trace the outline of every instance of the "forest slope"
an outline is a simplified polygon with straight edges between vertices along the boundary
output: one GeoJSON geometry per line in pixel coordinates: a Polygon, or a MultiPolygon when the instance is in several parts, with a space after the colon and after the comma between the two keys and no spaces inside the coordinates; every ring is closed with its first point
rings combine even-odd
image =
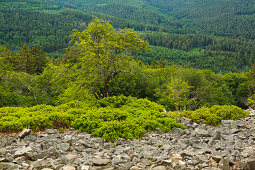
{"type": "Polygon", "coordinates": [[[239,0],[228,1],[210,0],[177,0],[125,0],[97,0],[93,1],[87,0],[47,0],[43,1],[37,0],[1,0],[0,5],[0,44],[4,46],[9,42],[11,49],[17,51],[25,42],[31,47],[35,45],[42,46],[49,55],[57,57],[62,55],[69,42],[72,29],[83,30],[85,26],[89,23],[94,15],[109,20],[112,25],[116,28],[133,28],[137,31],[140,31],[144,38],[159,49],[168,48],[171,56],[175,56],[178,60],[164,56],[164,50],[157,50],[158,56],[151,57],[154,53],[148,54],[141,54],[143,61],[151,64],[154,59],[160,58],[167,64],[177,63],[185,67],[193,67],[201,69],[209,69],[219,73],[237,72],[249,70],[255,58],[255,45],[253,41],[255,37],[255,13],[254,1],[248,0],[244,2],[239,0]],[[198,55],[184,60],[182,53],[197,51],[198,55]],[[226,60],[229,63],[222,68],[218,62],[226,60]],[[181,51],[172,53],[172,49],[176,49],[181,51]],[[205,63],[212,63],[205,67],[205,63]],[[202,62],[198,62],[201,58],[202,62]]]}

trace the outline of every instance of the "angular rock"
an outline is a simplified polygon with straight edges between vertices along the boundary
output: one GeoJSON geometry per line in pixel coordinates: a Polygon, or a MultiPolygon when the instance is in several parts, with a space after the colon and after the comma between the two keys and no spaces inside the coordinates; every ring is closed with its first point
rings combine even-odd
{"type": "Polygon", "coordinates": [[[212,159],[218,163],[219,163],[222,158],[221,156],[217,155],[213,156],[212,155],[212,159]]]}
{"type": "Polygon", "coordinates": [[[21,133],[20,131],[19,138],[23,138],[31,133],[31,129],[24,129],[24,131],[23,129],[21,133]]]}
{"type": "Polygon", "coordinates": [[[152,168],[152,170],[167,170],[167,168],[166,167],[161,165],[162,166],[157,166],[152,168]]]}
{"type": "Polygon", "coordinates": [[[203,129],[197,128],[190,134],[193,136],[203,137],[207,137],[210,136],[208,131],[203,129]]]}
{"type": "Polygon", "coordinates": [[[70,149],[70,144],[68,143],[61,143],[57,145],[57,148],[62,151],[66,152],[67,151],[70,149]]]}
{"type": "Polygon", "coordinates": [[[98,166],[104,166],[108,164],[109,162],[110,164],[110,160],[108,159],[97,158],[93,158],[93,162],[92,160],[93,164],[93,165],[98,166]]]}
{"type": "Polygon", "coordinates": [[[55,134],[59,131],[56,129],[46,129],[46,133],[51,134],[55,134]]]}
{"type": "Polygon", "coordinates": [[[229,159],[227,158],[223,158],[219,163],[219,168],[225,170],[230,170],[229,161],[229,159]]]}
{"type": "Polygon", "coordinates": [[[175,162],[179,163],[180,160],[182,160],[182,158],[180,154],[172,154],[171,158],[173,162],[175,162]]]}
{"type": "Polygon", "coordinates": [[[141,168],[136,167],[138,166],[133,166],[128,170],[141,170],[141,168]]]}
{"type": "Polygon", "coordinates": [[[244,148],[244,149],[241,153],[241,157],[242,155],[245,159],[246,158],[250,156],[255,154],[254,148],[252,147],[248,147],[244,148]]]}
{"type": "Polygon", "coordinates": [[[221,132],[220,131],[216,131],[214,135],[213,136],[213,140],[220,140],[221,138],[221,132]]]}
{"type": "Polygon", "coordinates": [[[82,165],[81,168],[81,170],[89,170],[90,167],[86,165],[82,165]]]}
{"type": "Polygon", "coordinates": [[[15,159],[17,157],[25,156],[24,155],[30,152],[32,152],[32,148],[30,147],[25,147],[27,148],[22,148],[17,150],[14,154],[15,159]]]}
{"type": "Polygon", "coordinates": [[[250,170],[254,170],[255,168],[255,159],[251,159],[247,160],[247,168],[250,168],[250,170]]]}
{"type": "Polygon", "coordinates": [[[0,158],[0,163],[3,162],[12,162],[13,160],[13,158],[7,157],[2,157],[4,158],[0,158]]]}
{"type": "Polygon", "coordinates": [[[62,167],[62,170],[75,170],[75,167],[74,166],[70,166],[66,165],[67,166],[62,167]]]}
{"type": "Polygon", "coordinates": [[[113,164],[117,164],[121,163],[126,162],[125,159],[124,161],[120,155],[116,155],[118,156],[113,156],[112,163],[113,164]]]}

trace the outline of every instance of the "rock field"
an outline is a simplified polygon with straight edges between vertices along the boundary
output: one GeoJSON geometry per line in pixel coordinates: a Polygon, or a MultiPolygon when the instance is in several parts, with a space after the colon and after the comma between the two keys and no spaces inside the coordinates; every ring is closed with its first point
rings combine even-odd
{"type": "Polygon", "coordinates": [[[116,169],[128,169],[132,170],[147,169],[157,170],[174,169],[210,169],[214,170],[221,169],[227,170],[232,169],[240,169],[255,170],[255,117],[252,113],[248,118],[236,120],[223,120],[221,127],[214,127],[203,124],[192,123],[189,119],[185,118],[177,120],[186,125],[187,129],[174,129],[168,133],[162,133],[160,129],[148,134],[141,139],[126,140],[122,139],[112,143],[85,133],[77,133],[73,130],[64,133],[60,133],[54,129],[47,129],[46,132],[35,133],[27,129],[18,134],[1,135],[0,140],[0,169],[45,170],[55,169],[64,170],[84,170],[105,169],[109,170],[116,169]]]}

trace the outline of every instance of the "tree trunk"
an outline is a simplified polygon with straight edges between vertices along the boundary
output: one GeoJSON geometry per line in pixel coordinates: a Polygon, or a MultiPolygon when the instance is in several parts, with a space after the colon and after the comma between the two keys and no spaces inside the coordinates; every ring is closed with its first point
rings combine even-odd
{"type": "Polygon", "coordinates": [[[104,82],[104,86],[103,91],[102,98],[107,97],[108,97],[109,91],[109,84],[111,76],[109,74],[107,78],[104,82]]]}

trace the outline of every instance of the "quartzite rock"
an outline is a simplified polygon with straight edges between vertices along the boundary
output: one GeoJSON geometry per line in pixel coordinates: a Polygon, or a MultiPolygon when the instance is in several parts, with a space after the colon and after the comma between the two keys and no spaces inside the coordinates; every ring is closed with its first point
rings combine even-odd
{"type": "Polygon", "coordinates": [[[27,135],[31,133],[31,129],[24,129],[24,131],[23,129],[21,133],[20,131],[19,137],[22,138],[23,138],[27,135]]]}
{"type": "Polygon", "coordinates": [[[19,157],[23,156],[28,153],[31,152],[32,152],[32,148],[31,147],[27,147],[25,148],[21,148],[17,150],[14,154],[14,157],[19,157]]]}

